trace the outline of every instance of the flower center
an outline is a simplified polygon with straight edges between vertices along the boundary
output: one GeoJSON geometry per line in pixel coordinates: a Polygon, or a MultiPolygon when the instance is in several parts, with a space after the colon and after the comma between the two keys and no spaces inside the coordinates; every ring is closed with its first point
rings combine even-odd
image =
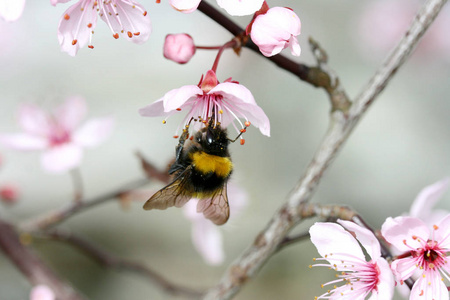
{"type": "Polygon", "coordinates": [[[416,252],[414,256],[418,258],[418,265],[422,268],[426,270],[431,270],[442,267],[446,261],[446,252],[438,246],[437,241],[429,240],[423,248],[419,249],[416,252]]]}

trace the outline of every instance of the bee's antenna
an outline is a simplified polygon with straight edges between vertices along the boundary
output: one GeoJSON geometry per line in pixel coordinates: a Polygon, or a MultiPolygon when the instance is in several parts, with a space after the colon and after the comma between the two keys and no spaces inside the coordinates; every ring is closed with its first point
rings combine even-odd
{"type": "MultiPolygon", "coordinates": [[[[247,121],[244,123],[245,127],[240,130],[240,132],[236,138],[234,139],[233,140],[228,138],[229,141],[233,143],[239,138],[243,135],[242,134],[246,132],[246,129],[252,124],[248,121],[247,121]]],[[[240,144],[243,145],[245,144],[245,139],[241,138],[240,144]]]]}

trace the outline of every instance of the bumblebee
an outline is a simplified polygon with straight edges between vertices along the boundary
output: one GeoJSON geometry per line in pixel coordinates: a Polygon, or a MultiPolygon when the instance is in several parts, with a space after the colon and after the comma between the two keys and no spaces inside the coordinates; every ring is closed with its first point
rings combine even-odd
{"type": "Polygon", "coordinates": [[[247,127],[246,126],[234,140],[228,138],[226,129],[221,128],[220,124],[213,124],[211,120],[208,125],[197,132],[191,140],[188,139],[189,135],[188,131],[189,125],[183,131],[175,152],[175,162],[170,166],[169,173],[172,177],[172,182],[154,194],[143,206],[144,210],[159,209],[163,210],[173,206],[177,207],[181,207],[191,199],[194,198],[200,199],[197,205],[197,212],[203,212],[204,216],[217,225],[221,225],[227,222],[230,214],[227,193],[227,182],[233,170],[233,166],[228,149],[229,143],[237,140],[247,127]]]}

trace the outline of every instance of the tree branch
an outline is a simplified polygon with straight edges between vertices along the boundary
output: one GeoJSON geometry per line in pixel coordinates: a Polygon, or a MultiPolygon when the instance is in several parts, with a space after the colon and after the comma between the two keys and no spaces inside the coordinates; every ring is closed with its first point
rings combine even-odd
{"type": "Polygon", "coordinates": [[[58,276],[50,269],[31,251],[21,243],[17,234],[13,227],[9,224],[1,220],[0,221],[0,248],[3,252],[17,267],[26,277],[32,285],[36,285],[40,284],[47,285],[54,293],[57,299],[72,300],[81,300],[86,298],[79,294],[70,285],[58,276]]]}
{"type": "Polygon", "coordinates": [[[414,48],[421,37],[440,11],[446,0],[428,0],[419,12],[408,31],[386,61],[370,80],[361,93],[356,98],[347,115],[340,110],[332,111],[330,126],[318,150],[301,179],[290,194],[286,203],[276,212],[263,231],[258,235],[253,243],[227,270],[218,284],[209,290],[204,299],[231,299],[249,279],[254,276],[268,259],[276,250],[291,229],[303,219],[303,211],[315,191],[322,176],[334,159],[356,124],[373,101],[381,92],[397,70],[403,63],[414,48]]]}
{"type": "Polygon", "coordinates": [[[94,260],[103,267],[113,269],[135,273],[144,277],[150,282],[167,292],[173,295],[179,295],[195,299],[197,299],[203,295],[203,293],[199,291],[174,284],[151,269],[140,263],[120,258],[110,254],[84,239],[81,238],[73,234],[57,230],[50,230],[44,233],[36,235],[37,238],[42,237],[64,242],[69,244],[75,247],[94,260]]]}

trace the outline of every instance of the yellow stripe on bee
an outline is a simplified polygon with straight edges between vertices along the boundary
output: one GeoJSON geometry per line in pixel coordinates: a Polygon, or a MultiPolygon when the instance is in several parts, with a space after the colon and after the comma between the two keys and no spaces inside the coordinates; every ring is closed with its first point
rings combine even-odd
{"type": "Polygon", "coordinates": [[[196,170],[204,174],[212,172],[216,174],[217,176],[222,177],[226,177],[232,172],[233,166],[231,160],[227,157],[222,157],[208,154],[204,152],[200,151],[201,152],[193,152],[192,157],[193,163],[196,170]]]}

